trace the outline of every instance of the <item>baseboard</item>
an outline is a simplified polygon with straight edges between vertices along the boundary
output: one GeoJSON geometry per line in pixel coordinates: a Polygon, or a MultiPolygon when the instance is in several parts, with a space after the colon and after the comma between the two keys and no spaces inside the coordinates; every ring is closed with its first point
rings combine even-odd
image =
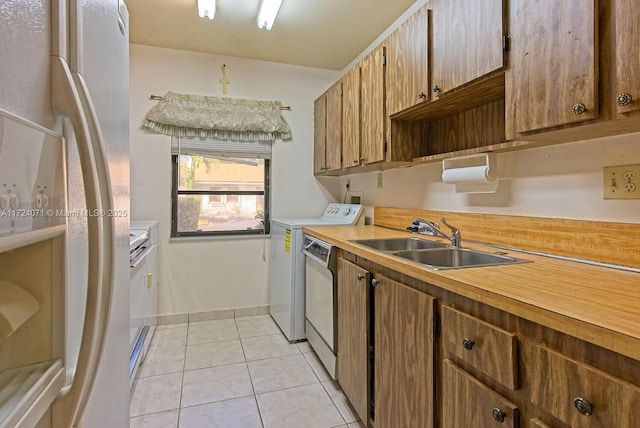
{"type": "Polygon", "coordinates": [[[185,323],[190,322],[207,321],[252,316],[261,315],[265,315],[269,313],[269,305],[264,305],[262,306],[246,307],[231,309],[226,309],[209,311],[164,315],[159,315],[157,318],[158,325],[163,325],[185,323]]]}

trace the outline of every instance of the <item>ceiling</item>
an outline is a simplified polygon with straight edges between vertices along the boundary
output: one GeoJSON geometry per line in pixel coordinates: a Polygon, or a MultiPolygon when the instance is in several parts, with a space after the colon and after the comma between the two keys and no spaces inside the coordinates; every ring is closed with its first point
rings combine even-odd
{"type": "Polygon", "coordinates": [[[139,44],[306,66],[336,70],[342,70],[392,23],[416,1],[410,0],[284,0],[271,31],[257,29],[256,23],[260,0],[218,0],[214,21],[198,17],[196,0],[129,0],[127,4],[130,14],[130,43],[139,44]]]}

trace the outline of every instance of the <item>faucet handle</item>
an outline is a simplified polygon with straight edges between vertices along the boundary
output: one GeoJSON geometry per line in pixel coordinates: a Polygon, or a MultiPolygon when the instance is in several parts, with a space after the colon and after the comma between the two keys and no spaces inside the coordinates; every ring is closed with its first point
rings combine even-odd
{"type": "Polygon", "coordinates": [[[452,234],[450,238],[452,245],[453,248],[459,247],[461,238],[461,235],[459,229],[447,223],[445,218],[441,216],[440,221],[451,230],[452,234]]]}
{"type": "Polygon", "coordinates": [[[459,230],[455,227],[447,223],[445,217],[441,217],[440,220],[440,222],[446,226],[454,233],[459,233],[459,230]]]}

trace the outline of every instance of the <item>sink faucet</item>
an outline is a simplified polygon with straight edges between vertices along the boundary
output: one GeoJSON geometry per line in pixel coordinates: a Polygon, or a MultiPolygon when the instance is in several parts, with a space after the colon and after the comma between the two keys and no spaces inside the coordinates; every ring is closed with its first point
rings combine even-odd
{"type": "Polygon", "coordinates": [[[441,231],[437,223],[418,218],[414,218],[412,225],[406,229],[410,231],[422,234],[434,236],[439,236],[447,239],[450,241],[453,248],[458,248],[461,240],[461,235],[459,230],[447,223],[445,218],[441,216],[440,221],[451,230],[452,233],[450,237],[441,231]]]}

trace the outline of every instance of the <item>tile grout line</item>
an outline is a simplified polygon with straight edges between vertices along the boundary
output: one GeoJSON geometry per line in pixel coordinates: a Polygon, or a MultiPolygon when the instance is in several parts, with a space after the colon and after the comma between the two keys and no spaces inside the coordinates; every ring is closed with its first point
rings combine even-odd
{"type": "Polygon", "coordinates": [[[245,351],[243,342],[238,329],[237,324],[236,318],[233,319],[236,325],[236,329],[238,330],[238,335],[243,354],[244,359],[246,368],[248,373],[253,393],[253,398],[257,409],[261,424],[263,428],[265,427],[264,419],[258,402],[256,393],[255,388],[251,374],[251,371],[249,370],[248,363],[245,351]]]}
{"type": "Polygon", "coordinates": [[[178,409],[178,413],[176,423],[176,428],[180,427],[180,420],[182,412],[182,404],[184,385],[184,378],[185,370],[187,355],[188,340],[190,325],[187,321],[187,332],[185,338],[185,343],[184,347],[185,349],[183,363],[182,365],[181,378],[180,397],[178,409]]]}

